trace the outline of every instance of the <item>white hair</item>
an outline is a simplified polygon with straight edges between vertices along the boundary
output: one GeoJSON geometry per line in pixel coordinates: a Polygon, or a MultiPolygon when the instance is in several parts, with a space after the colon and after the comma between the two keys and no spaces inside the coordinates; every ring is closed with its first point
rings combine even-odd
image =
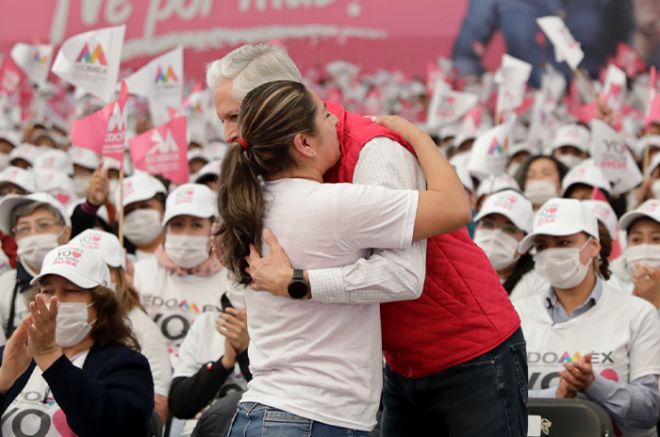
{"type": "Polygon", "coordinates": [[[224,80],[233,80],[232,87],[232,96],[240,101],[252,90],[265,83],[280,80],[288,80],[303,83],[302,76],[284,48],[268,44],[257,44],[255,45],[244,45],[234,50],[223,57],[207,65],[206,81],[210,89],[214,89],[224,80]]]}

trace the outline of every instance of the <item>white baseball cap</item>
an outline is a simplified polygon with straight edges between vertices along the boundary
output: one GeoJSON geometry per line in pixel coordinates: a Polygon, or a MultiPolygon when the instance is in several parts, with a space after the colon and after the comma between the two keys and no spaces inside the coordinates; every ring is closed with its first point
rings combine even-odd
{"type": "Polygon", "coordinates": [[[641,158],[644,154],[645,150],[649,147],[653,147],[660,148],[660,135],[647,135],[640,138],[631,148],[637,157],[641,158]]]}
{"type": "Polygon", "coordinates": [[[42,278],[48,275],[56,275],[64,278],[81,288],[86,289],[91,289],[100,286],[108,287],[111,283],[110,272],[99,251],[71,244],[67,244],[56,248],[52,250],[45,256],[40,273],[29,283],[33,285],[42,278]]]}
{"type": "MultiPolygon", "coordinates": [[[[156,178],[144,173],[139,173],[124,180],[124,190],[123,205],[125,206],[135,202],[151,199],[159,193],[166,195],[167,191],[164,185],[156,178]]],[[[119,189],[116,194],[115,206],[119,204],[119,189]]]]}
{"type": "Polygon", "coordinates": [[[518,183],[508,174],[505,173],[498,176],[490,176],[483,180],[479,185],[477,192],[477,199],[484,195],[488,195],[499,191],[507,189],[520,190],[518,183]]]}
{"type": "Polygon", "coordinates": [[[471,176],[469,172],[465,166],[459,165],[453,165],[456,172],[459,178],[465,189],[466,189],[472,193],[474,192],[474,184],[471,176]]]}
{"type": "Polygon", "coordinates": [[[0,172],[0,185],[6,183],[10,183],[17,186],[30,193],[36,191],[34,176],[31,172],[18,167],[10,166],[0,172]]]}
{"type": "Polygon", "coordinates": [[[226,153],[229,147],[228,143],[217,141],[208,144],[204,147],[203,151],[208,161],[222,160],[226,153]]]}
{"type": "Polygon", "coordinates": [[[581,232],[585,232],[590,235],[599,240],[598,224],[596,217],[588,206],[575,199],[552,198],[542,206],[534,217],[533,232],[524,237],[520,244],[519,249],[519,253],[526,253],[532,246],[537,235],[563,236],[572,235],[581,232]]]}
{"type": "Polygon", "coordinates": [[[216,194],[205,185],[191,183],[187,183],[179,186],[169,194],[167,198],[165,211],[163,219],[163,227],[173,218],[182,215],[186,215],[203,218],[211,218],[215,216],[216,212],[216,194]]]}
{"type": "Polygon", "coordinates": [[[199,181],[208,176],[216,176],[216,177],[220,175],[220,167],[222,161],[216,160],[208,163],[201,168],[196,178],[195,183],[200,183],[199,181]]]}
{"type": "Polygon", "coordinates": [[[20,143],[21,139],[21,134],[18,132],[11,130],[6,129],[1,131],[0,132],[0,140],[3,140],[11,144],[13,147],[17,147],[20,143]]]}
{"type": "MultiPolygon", "coordinates": [[[[50,193],[55,191],[65,193],[72,197],[74,192],[74,187],[72,179],[64,173],[56,170],[43,170],[39,172],[34,172],[35,176],[35,182],[36,190],[40,192],[46,192],[50,193]]],[[[69,202],[61,202],[65,204],[69,202]]]]}
{"type": "Polygon", "coordinates": [[[21,159],[27,161],[32,167],[35,157],[38,156],[42,152],[41,148],[35,145],[28,143],[23,143],[13,149],[10,154],[10,163],[17,159],[21,159]]]}
{"type": "Polygon", "coordinates": [[[571,187],[576,184],[583,184],[592,187],[596,187],[610,194],[612,189],[610,183],[600,168],[595,165],[593,160],[588,159],[574,167],[567,173],[562,182],[562,196],[566,194],[571,187]]]}
{"type": "Polygon", "coordinates": [[[491,195],[485,200],[481,209],[474,219],[475,222],[491,214],[500,214],[506,217],[518,228],[526,233],[532,232],[532,224],[534,216],[532,203],[522,195],[516,191],[508,189],[491,195]]]}
{"type": "Polygon", "coordinates": [[[660,153],[656,153],[651,160],[648,166],[645,170],[644,174],[645,178],[648,178],[655,169],[659,166],[660,166],[660,153]]]}
{"type": "Polygon", "coordinates": [[[73,164],[85,168],[95,170],[98,166],[100,162],[100,156],[93,151],[89,149],[78,147],[72,146],[68,151],[71,160],[73,164]]]}
{"type": "Polygon", "coordinates": [[[52,149],[39,154],[33,161],[33,169],[35,173],[43,170],[61,172],[69,175],[73,175],[73,167],[68,154],[62,150],[52,149]]]}
{"type": "Polygon", "coordinates": [[[193,160],[198,159],[208,162],[209,161],[204,152],[201,148],[193,148],[187,152],[187,161],[190,162],[193,160]]]}
{"type": "Polygon", "coordinates": [[[64,220],[66,226],[71,226],[70,218],[64,206],[56,199],[52,196],[46,193],[34,193],[26,196],[12,195],[7,196],[0,201],[0,231],[6,234],[11,234],[11,225],[10,221],[12,212],[19,206],[33,202],[46,203],[56,208],[64,220]]]}
{"type": "Polygon", "coordinates": [[[649,199],[636,209],[623,215],[619,222],[620,229],[627,231],[635,220],[646,217],[660,223],[660,199],[649,199]]]}
{"type": "Polygon", "coordinates": [[[526,152],[532,154],[533,152],[527,142],[516,142],[509,146],[508,150],[507,151],[507,156],[510,158],[521,152],[526,152]]]}
{"type": "Polygon", "coordinates": [[[443,140],[449,137],[453,138],[460,133],[461,127],[459,123],[453,123],[443,127],[440,131],[440,136],[441,140],[443,140]]]}
{"type": "Polygon", "coordinates": [[[117,237],[113,234],[99,230],[93,229],[88,229],[71,239],[70,244],[82,247],[87,249],[98,250],[105,263],[111,267],[126,269],[126,263],[125,250],[121,245],[117,237]]]}
{"type": "Polygon", "coordinates": [[[582,202],[590,208],[597,219],[603,223],[609,232],[611,238],[615,239],[618,237],[617,226],[617,215],[608,202],[600,200],[583,200],[582,202]]]}
{"type": "Polygon", "coordinates": [[[563,126],[558,130],[552,145],[552,151],[563,146],[573,146],[584,152],[589,153],[590,139],[590,133],[588,129],[578,124],[572,124],[563,126]]]}

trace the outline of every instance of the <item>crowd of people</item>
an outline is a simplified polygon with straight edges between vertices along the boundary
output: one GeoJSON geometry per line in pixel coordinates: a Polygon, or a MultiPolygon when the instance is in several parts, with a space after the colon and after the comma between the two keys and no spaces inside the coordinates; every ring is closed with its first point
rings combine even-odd
{"type": "MultiPolygon", "coordinates": [[[[0,392],[1,435],[60,436],[143,436],[159,422],[169,437],[186,436],[423,436],[526,436],[528,398],[585,398],[605,409],[619,436],[655,436],[660,418],[660,110],[630,124],[601,102],[594,117],[622,131],[643,181],[622,193],[592,156],[593,131],[559,104],[557,130],[531,141],[530,117],[520,114],[507,142],[504,171],[487,177],[468,168],[472,151],[498,115],[489,116],[487,80],[476,90],[486,95],[477,126],[473,115],[439,127],[419,124],[418,115],[428,107],[431,89],[421,80],[408,81],[387,73],[365,77],[345,62],[303,76],[281,45],[244,45],[208,65],[206,80],[224,137],[189,142],[190,183],[176,184],[160,175],[150,175],[70,143],[66,129],[36,119],[0,133],[0,306],[1,337],[0,392]],[[408,115],[376,115],[374,111],[408,115]]],[[[649,101],[655,100],[655,83],[650,84],[649,101]]]]}

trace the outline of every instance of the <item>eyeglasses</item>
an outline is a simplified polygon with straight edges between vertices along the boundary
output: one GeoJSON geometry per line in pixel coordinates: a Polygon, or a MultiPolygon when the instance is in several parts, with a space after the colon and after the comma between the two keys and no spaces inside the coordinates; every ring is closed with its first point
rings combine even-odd
{"type": "Polygon", "coordinates": [[[497,225],[495,221],[487,219],[483,219],[478,222],[478,227],[489,230],[494,230],[499,229],[506,234],[511,235],[516,235],[521,232],[519,229],[512,225],[507,224],[502,226],[497,225]]]}
{"type": "Polygon", "coordinates": [[[17,226],[12,229],[12,231],[15,237],[23,237],[31,234],[33,228],[37,234],[46,233],[52,230],[53,227],[61,225],[59,222],[53,221],[43,220],[39,220],[34,225],[26,224],[22,224],[17,226]]]}

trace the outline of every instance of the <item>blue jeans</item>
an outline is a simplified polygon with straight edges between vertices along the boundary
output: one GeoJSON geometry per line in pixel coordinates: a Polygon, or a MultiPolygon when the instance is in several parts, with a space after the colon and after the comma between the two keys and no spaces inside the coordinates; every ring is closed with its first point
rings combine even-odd
{"type": "Polygon", "coordinates": [[[426,377],[415,379],[403,377],[386,367],[383,394],[384,409],[381,426],[381,437],[405,436],[462,437],[527,437],[527,367],[525,342],[522,332],[519,328],[515,333],[496,348],[472,360],[426,377]]]}
{"type": "Polygon", "coordinates": [[[368,437],[370,433],[325,424],[280,410],[275,408],[252,402],[240,402],[234,416],[228,436],[233,437],[359,437],[368,437]]]}

